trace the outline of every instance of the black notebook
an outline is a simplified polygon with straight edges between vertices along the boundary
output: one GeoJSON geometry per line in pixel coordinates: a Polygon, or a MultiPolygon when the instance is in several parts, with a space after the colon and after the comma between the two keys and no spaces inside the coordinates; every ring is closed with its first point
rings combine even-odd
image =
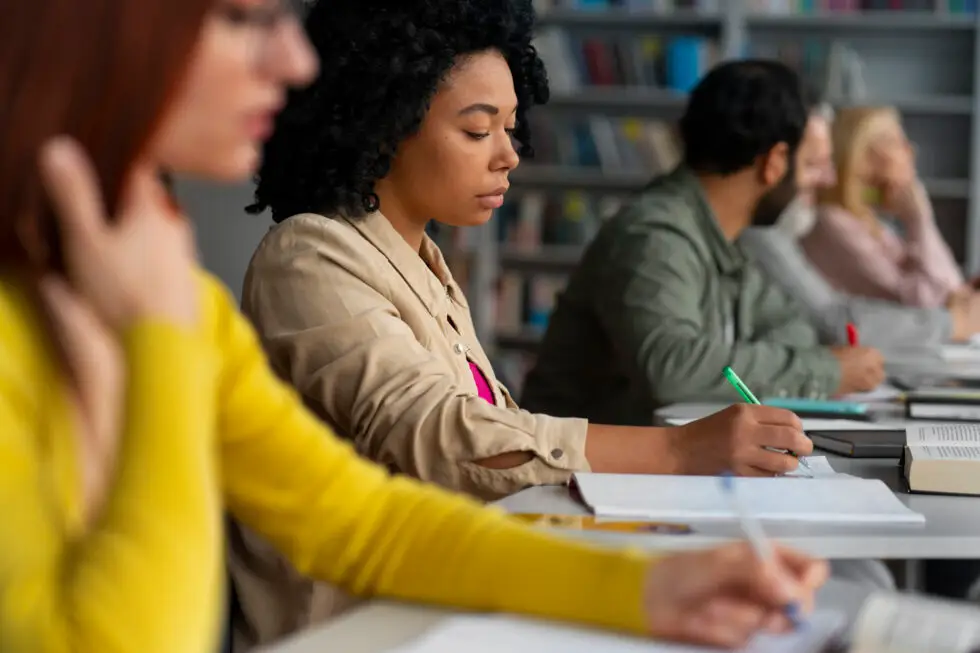
{"type": "Polygon", "coordinates": [[[806,431],[813,443],[814,447],[840,455],[857,458],[901,458],[906,442],[906,434],[904,429],[860,430],[806,431]]]}

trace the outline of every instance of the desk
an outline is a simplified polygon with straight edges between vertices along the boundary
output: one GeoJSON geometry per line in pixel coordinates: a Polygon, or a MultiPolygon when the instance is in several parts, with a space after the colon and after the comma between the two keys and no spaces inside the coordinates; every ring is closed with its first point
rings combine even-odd
{"type": "MultiPolygon", "coordinates": [[[[444,619],[452,615],[450,611],[414,605],[375,601],[358,608],[321,626],[313,628],[270,648],[262,649],[265,653],[386,653],[417,638],[444,619]]],[[[869,595],[868,589],[849,583],[832,579],[818,592],[817,607],[837,609],[853,618],[869,595]]]]}
{"type": "MultiPolygon", "coordinates": [[[[890,559],[899,560],[948,559],[980,559],[980,498],[909,494],[901,490],[901,474],[895,459],[855,459],[827,454],[836,471],[864,478],[880,479],[887,484],[908,507],[926,516],[926,525],[847,525],[779,524],[767,525],[767,534],[786,544],[807,551],[816,556],[833,559],[890,559]]],[[[605,543],[636,545],[651,550],[676,550],[708,546],[742,537],[736,524],[694,523],[695,533],[688,535],[626,534],[595,531],[556,531],[567,535],[605,543]]],[[[564,486],[532,487],[504,499],[497,504],[511,512],[579,515],[588,513],[584,507],[572,499],[564,486]]],[[[660,421],[672,418],[697,419],[722,409],[725,405],[704,403],[671,406],[656,412],[660,421]]],[[[902,423],[898,417],[888,422],[902,423]]]]}

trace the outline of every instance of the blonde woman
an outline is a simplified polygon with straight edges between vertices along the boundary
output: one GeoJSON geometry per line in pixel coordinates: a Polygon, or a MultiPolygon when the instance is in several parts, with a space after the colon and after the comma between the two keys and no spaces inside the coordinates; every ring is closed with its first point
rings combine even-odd
{"type": "Polygon", "coordinates": [[[911,306],[936,307],[948,304],[965,286],[961,273],[935,222],[932,206],[923,185],[916,172],[914,150],[902,127],[899,115],[894,109],[883,107],[855,107],[842,110],[834,122],[833,135],[838,184],[819,193],[820,210],[816,227],[800,242],[810,260],[837,289],[853,294],[894,301],[911,306]],[[893,218],[901,228],[894,231],[883,218],[893,218]]]}

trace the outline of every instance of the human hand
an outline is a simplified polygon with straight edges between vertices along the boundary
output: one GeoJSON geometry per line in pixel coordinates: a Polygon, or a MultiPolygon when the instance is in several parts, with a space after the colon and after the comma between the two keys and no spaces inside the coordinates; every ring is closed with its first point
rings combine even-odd
{"type": "Polygon", "coordinates": [[[66,390],[77,437],[77,456],[80,468],[82,521],[90,525],[100,512],[114,468],[119,443],[126,383],[126,370],[124,356],[116,335],[76,293],[60,278],[52,275],[40,280],[38,285],[42,308],[72,381],[66,390]]]}
{"type": "Polygon", "coordinates": [[[711,549],[677,554],[666,557],[653,565],[647,575],[644,590],[644,603],[651,635],[659,639],[740,650],[758,631],[782,632],[792,627],[784,613],[786,606],[797,602],[805,613],[812,608],[815,592],[827,579],[829,572],[827,564],[795,551],[774,544],[772,560],[761,561],[748,543],[740,542],[711,549]]]}
{"type": "Polygon", "coordinates": [[[951,294],[947,302],[947,306],[952,324],[951,339],[956,342],[966,342],[975,334],[980,333],[980,293],[969,290],[961,291],[951,294]]]}
{"type": "Polygon", "coordinates": [[[183,325],[192,325],[197,321],[198,299],[194,275],[194,252],[190,226],[174,209],[154,169],[138,164],[129,177],[117,215],[110,219],[104,208],[95,171],[81,147],[69,137],[59,137],[45,144],[40,155],[40,167],[45,186],[59,221],[67,282],[85,304],[109,327],[118,332],[139,319],[159,319],[183,325]]]}
{"type": "Polygon", "coordinates": [[[916,191],[918,184],[918,177],[915,165],[914,147],[904,138],[900,141],[882,143],[873,145],[869,151],[872,184],[880,190],[882,207],[900,219],[914,216],[916,212],[909,210],[916,205],[916,191]]]}
{"type": "Polygon", "coordinates": [[[841,378],[837,394],[848,394],[858,392],[866,392],[874,389],[881,385],[885,379],[884,359],[881,353],[874,348],[864,347],[839,346],[831,348],[831,352],[837,359],[841,368],[841,378]]]}
{"type": "Polygon", "coordinates": [[[713,475],[728,471],[742,476],[770,476],[788,473],[798,468],[798,459],[792,455],[769,450],[767,448],[791,452],[799,457],[809,455],[813,448],[812,442],[805,435],[799,418],[792,412],[774,407],[744,404],[737,404],[707,417],[673,429],[671,440],[671,451],[677,462],[677,473],[693,475],[713,475]]]}

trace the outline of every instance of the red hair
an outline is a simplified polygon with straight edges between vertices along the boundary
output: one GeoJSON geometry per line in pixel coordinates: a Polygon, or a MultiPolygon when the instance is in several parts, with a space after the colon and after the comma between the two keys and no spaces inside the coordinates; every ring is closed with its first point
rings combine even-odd
{"type": "Polygon", "coordinates": [[[113,215],[131,165],[151,138],[169,100],[181,80],[197,42],[204,20],[215,0],[0,0],[0,129],[3,135],[0,145],[0,268],[28,265],[59,266],[57,228],[41,187],[37,158],[40,146],[54,135],[68,135],[79,141],[95,165],[109,215],[113,215]],[[24,234],[38,234],[42,248],[51,253],[47,264],[33,260],[24,234]]]}

